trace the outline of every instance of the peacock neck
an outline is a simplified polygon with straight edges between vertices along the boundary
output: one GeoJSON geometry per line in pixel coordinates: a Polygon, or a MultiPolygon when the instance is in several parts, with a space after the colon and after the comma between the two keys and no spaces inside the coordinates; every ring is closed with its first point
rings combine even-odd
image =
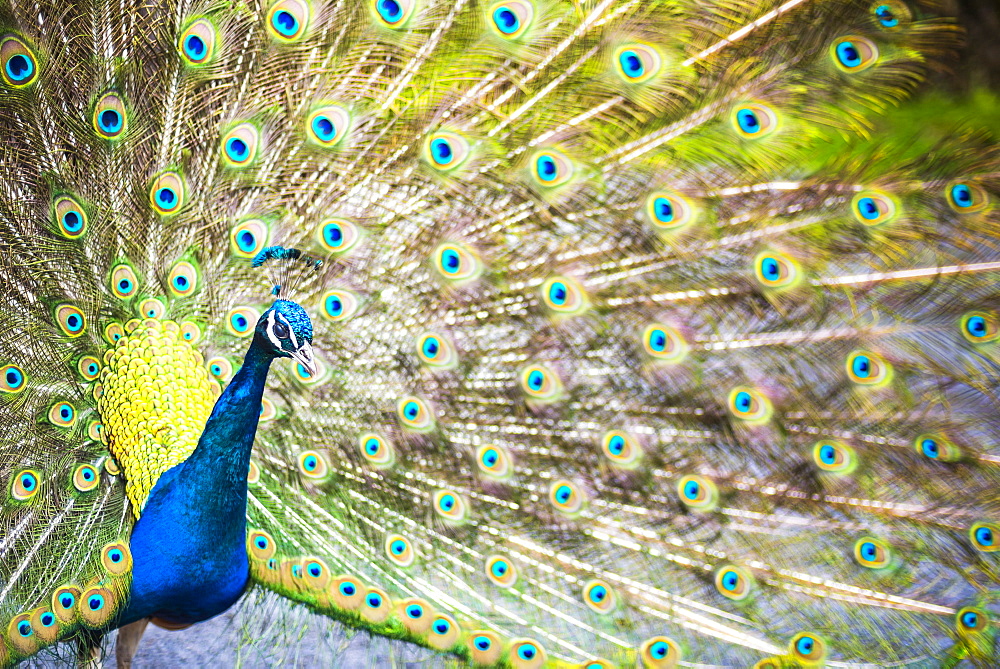
{"type": "Polygon", "coordinates": [[[166,471],[153,487],[130,539],[134,563],[130,603],[119,624],[153,616],[170,623],[187,624],[206,619],[224,611],[242,595],[250,577],[245,545],[246,534],[247,476],[266,378],[273,358],[264,348],[256,336],[244,359],[243,365],[217,400],[194,452],[183,462],[166,471]]]}
{"type": "Polygon", "coordinates": [[[228,491],[240,498],[239,512],[241,519],[245,513],[247,488],[246,483],[249,462],[259,418],[263,392],[270,365],[274,357],[263,349],[262,343],[256,336],[245,356],[243,364],[218,399],[206,424],[196,449],[182,465],[182,475],[190,480],[204,482],[216,491],[228,491]]]}

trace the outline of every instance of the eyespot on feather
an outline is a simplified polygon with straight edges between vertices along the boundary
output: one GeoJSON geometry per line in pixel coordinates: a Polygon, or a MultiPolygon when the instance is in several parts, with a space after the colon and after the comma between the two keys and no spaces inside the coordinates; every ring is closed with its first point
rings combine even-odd
{"type": "Polygon", "coordinates": [[[389,559],[397,565],[401,567],[408,567],[412,565],[415,559],[415,553],[409,540],[401,535],[397,534],[389,534],[386,538],[384,545],[385,552],[389,559]]]}
{"type": "Polygon", "coordinates": [[[736,418],[751,424],[758,424],[766,422],[771,417],[773,410],[769,399],[760,391],[744,386],[740,386],[733,389],[728,396],[728,404],[730,412],[736,418]]]}
{"type": "Polygon", "coordinates": [[[60,233],[64,237],[70,239],[78,239],[86,233],[88,222],[88,216],[85,209],[77,199],[69,195],[62,195],[55,198],[53,202],[53,217],[60,233]]]}
{"type": "Polygon", "coordinates": [[[253,559],[264,563],[275,555],[277,548],[273,538],[270,534],[262,530],[251,530],[247,536],[247,546],[248,552],[253,559]]]}
{"type": "Polygon", "coordinates": [[[81,492],[87,492],[96,488],[100,482],[99,475],[95,467],[89,464],[80,464],[74,471],[72,479],[75,489],[81,492]]]}
{"type": "Polygon", "coordinates": [[[977,550],[985,552],[995,552],[1000,551],[1000,524],[988,522],[978,522],[969,527],[969,534],[972,544],[977,550]]]}
{"type": "Polygon", "coordinates": [[[757,254],[754,260],[754,270],[757,281],[766,289],[787,289],[796,285],[801,277],[801,270],[796,260],[787,254],[775,251],[765,251],[757,254]]]}
{"type": "Polygon", "coordinates": [[[132,558],[128,546],[122,542],[115,542],[105,546],[101,552],[101,562],[104,569],[107,573],[113,576],[120,576],[130,571],[132,567],[132,558]]]}
{"type": "Polygon", "coordinates": [[[544,282],[541,289],[541,296],[546,307],[557,314],[563,316],[576,315],[586,310],[588,306],[586,295],[582,287],[573,279],[563,276],[554,276],[544,282]]]}
{"type": "Polygon", "coordinates": [[[830,57],[839,71],[852,74],[866,70],[877,63],[879,56],[878,47],[869,39],[855,35],[839,37],[830,44],[830,57]]]}
{"type": "Polygon", "coordinates": [[[387,467],[394,463],[395,458],[393,445],[383,437],[377,434],[371,433],[362,434],[358,441],[359,446],[362,456],[371,464],[381,467],[387,467]]]}
{"type": "Polygon", "coordinates": [[[824,472],[840,474],[847,474],[853,471],[857,464],[856,454],[852,448],[836,440],[825,439],[817,442],[813,448],[813,458],[816,465],[824,472]]]}
{"type": "Polygon", "coordinates": [[[549,490],[549,501],[553,508],[562,513],[571,516],[579,512],[583,507],[585,500],[584,494],[578,485],[573,482],[566,479],[559,479],[551,484],[549,490]]]}
{"type": "Polygon", "coordinates": [[[253,164],[257,157],[260,139],[259,131],[256,126],[251,123],[240,123],[223,135],[220,144],[220,153],[226,165],[234,169],[243,169],[253,164]]]}
{"type": "Polygon", "coordinates": [[[27,381],[27,376],[21,367],[13,364],[8,364],[0,368],[0,392],[11,393],[19,393],[25,388],[27,381]]]}
{"type": "Polygon", "coordinates": [[[503,643],[501,637],[495,632],[488,630],[476,630],[468,634],[467,641],[472,661],[477,665],[492,666],[500,661],[503,649],[503,643]]]}
{"type": "Polygon", "coordinates": [[[185,202],[186,192],[184,182],[180,174],[174,171],[168,171],[159,174],[152,180],[149,192],[149,201],[154,211],[159,214],[165,216],[177,213],[185,202]]]}
{"type": "Polygon", "coordinates": [[[420,398],[412,396],[402,398],[397,404],[397,414],[403,426],[414,431],[423,432],[432,430],[435,425],[434,417],[427,404],[420,398]]]}
{"type": "Polygon", "coordinates": [[[642,335],[641,340],[645,353],[660,363],[674,364],[684,361],[690,349],[682,334],[674,327],[658,323],[654,323],[646,327],[642,335]]]}
{"type": "Polygon", "coordinates": [[[611,613],[617,606],[617,596],[615,592],[607,582],[595,579],[585,583],[582,590],[582,597],[585,604],[593,611],[599,614],[604,615],[611,613]]]}
{"type": "Polygon", "coordinates": [[[300,453],[297,460],[300,473],[309,478],[315,480],[324,480],[329,474],[330,468],[325,457],[318,451],[311,450],[300,453]]]}
{"type": "Polygon", "coordinates": [[[546,663],[547,657],[546,653],[542,645],[536,641],[531,639],[516,639],[512,641],[508,656],[509,661],[514,669],[537,669],[541,667],[546,663]]]}
{"type": "Polygon", "coordinates": [[[28,501],[36,495],[40,487],[40,478],[37,471],[29,469],[25,469],[18,472],[12,477],[10,491],[14,500],[20,502],[28,501]]]}
{"type": "Polygon", "coordinates": [[[731,115],[731,122],[738,135],[742,138],[756,140],[772,134],[778,128],[778,119],[776,114],[769,106],[758,103],[748,103],[735,106],[731,115]]]}
{"type": "Polygon", "coordinates": [[[457,169],[468,159],[470,152],[470,146],[468,140],[456,133],[443,131],[431,134],[425,142],[423,151],[425,162],[437,171],[446,172],[457,169]]]}
{"type": "Polygon", "coordinates": [[[86,589],[82,594],[80,604],[78,608],[81,621],[85,626],[94,629],[101,628],[113,616],[117,609],[117,599],[112,590],[101,586],[94,586],[86,589]]]}
{"type": "Polygon", "coordinates": [[[416,4],[416,0],[371,0],[371,7],[378,25],[395,30],[402,29],[412,16],[415,10],[416,4]]]}
{"type": "Polygon", "coordinates": [[[655,636],[645,641],[640,645],[639,654],[644,666],[648,669],[675,669],[680,659],[680,652],[676,642],[666,636],[655,636]]]}
{"type": "Polygon", "coordinates": [[[306,129],[308,138],[311,143],[322,148],[332,148],[339,144],[347,134],[350,128],[351,117],[348,111],[336,105],[326,105],[311,112],[306,121],[306,129]]]}
{"type": "Polygon", "coordinates": [[[291,43],[301,40],[305,35],[310,19],[310,5],[304,0],[281,0],[271,5],[267,13],[266,24],[268,32],[274,40],[280,43],[291,43]]]}
{"type": "Polygon", "coordinates": [[[573,163],[566,155],[555,149],[544,149],[534,153],[530,160],[530,172],[535,184],[547,189],[555,188],[566,184],[572,179],[575,171],[573,163]]]}
{"type": "Polygon", "coordinates": [[[13,88],[25,88],[31,86],[37,81],[39,74],[39,64],[36,56],[23,40],[13,35],[8,34],[0,39],[0,74],[7,85],[13,88]]]}
{"type": "Polygon", "coordinates": [[[194,21],[183,31],[178,39],[177,46],[178,51],[185,65],[193,67],[200,67],[208,64],[213,60],[218,39],[215,27],[208,18],[199,18],[194,21]]]}
{"type": "Polygon", "coordinates": [[[335,322],[347,320],[357,312],[359,304],[358,297],[349,291],[343,290],[330,290],[322,297],[323,308],[321,315],[327,320],[335,322]]]}
{"type": "Polygon", "coordinates": [[[121,138],[127,130],[128,122],[128,116],[123,99],[117,93],[109,92],[100,97],[95,105],[92,119],[93,127],[98,136],[113,141],[121,138]]]}
{"type": "Polygon", "coordinates": [[[662,57],[656,48],[651,45],[639,43],[627,43],[615,48],[613,59],[615,70],[619,77],[628,84],[641,84],[647,82],[658,74],[662,67],[662,57]]]}
{"type": "Polygon", "coordinates": [[[120,299],[127,299],[132,297],[138,292],[138,282],[134,272],[130,266],[126,264],[119,264],[113,268],[110,277],[110,287],[113,295],[120,299]]]}
{"type": "Polygon", "coordinates": [[[512,468],[512,463],[510,457],[505,449],[499,446],[493,445],[482,445],[477,448],[476,457],[477,466],[482,473],[496,479],[503,479],[510,475],[512,468]]]}
{"type": "Polygon", "coordinates": [[[635,465],[642,453],[640,446],[633,436],[623,431],[617,430],[612,430],[605,433],[601,441],[602,453],[614,464],[621,467],[629,467],[635,465]]]}
{"type": "Polygon", "coordinates": [[[366,590],[359,580],[352,576],[346,575],[342,575],[332,580],[327,589],[330,600],[339,607],[346,610],[355,610],[366,604],[366,590]]]}
{"type": "Polygon", "coordinates": [[[872,537],[863,537],[855,543],[853,551],[854,556],[859,565],[871,569],[881,569],[891,565],[892,558],[892,552],[890,546],[885,542],[879,539],[872,537]]]}
{"type": "Polygon", "coordinates": [[[84,333],[86,329],[86,319],[82,311],[78,308],[69,304],[63,304],[56,307],[55,316],[60,328],[65,335],[72,338],[78,337],[84,333]]]}
{"type": "Polygon", "coordinates": [[[366,593],[362,604],[359,610],[362,618],[371,623],[383,623],[389,616],[393,607],[392,601],[384,591],[378,588],[370,587],[366,593]]]}
{"type": "Polygon", "coordinates": [[[226,316],[226,323],[227,331],[232,335],[238,337],[247,337],[253,334],[256,324],[260,318],[260,313],[255,309],[251,307],[238,307],[229,311],[226,316]]]}
{"type": "Polygon", "coordinates": [[[825,661],[827,653],[827,644],[820,636],[809,632],[800,632],[793,637],[789,645],[789,651],[793,658],[801,664],[807,667],[814,667],[821,666],[825,661]]]}
{"type": "Polygon", "coordinates": [[[463,245],[446,243],[438,246],[433,255],[434,266],[438,273],[447,280],[456,283],[466,282],[476,278],[482,273],[482,265],[476,253],[471,249],[463,245]]]}
{"type": "Polygon", "coordinates": [[[645,215],[656,231],[666,233],[674,233],[687,227],[696,220],[697,209],[691,201],[681,195],[668,191],[655,191],[648,196],[646,200],[645,215]]]}
{"type": "Polygon", "coordinates": [[[849,380],[857,385],[878,387],[886,385],[892,380],[892,366],[879,356],[869,351],[858,350],[851,353],[846,359],[846,369],[849,380]]]}
{"type": "Polygon", "coordinates": [[[330,253],[343,254],[353,249],[361,239],[361,231],[353,222],[343,219],[331,218],[323,221],[318,227],[316,233],[316,239],[320,247],[325,251],[330,253]]]}
{"type": "Polygon", "coordinates": [[[148,319],[161,319],[165,314],[166,308],[163,302],[158,298],[147,298],[140,303],[138,311],[141,317],[148,319]]]}
{"type": "Polygon", "coordinates": [[[863,191],[854,196],[851,208],[856,219],[865,226],[878,226],[893,221],[897,216],[898,208],[894,200],[887,194],[875,191],[863,191]]]}
{"type": "Polygon", "coordinates": [[[753,578],[745,568],[729,565],[716,570],[715,579],[716,588],[720,594],[735,601],[741,601],[750,596],[753,585],[753,578]]]}
{"type": "Polygon", "coordinates": [[[542,402],[549,402],[558,400],[562,396],[563,387],[561,381],[556,373],[546,365],[535,364],[528,366],[521,370],[520,377],[522,391],[532,400],[542,402]]]}
{"type": "Polygon", "coordinates": [[[65,624],[69,624],[75,621],[78,613],[77,608],[81,595],[81,588],[71,585],[67,585],[58,588],[53,592],[51,603],[51,609],[58,619],[65,624]]]}
{"type": "Polygon", "coordinates": [[[507,588],[511,587],[516,583],[518,575],[517,569],[511,560],[505,556],[493,555],[487,558],[485,562],[485,573],[488,580],[495,585],[502,588],[507,588]]]}
{"type": "Polygon", "coordinates": [[[410,633],[420,635],[426,634],[429,630],[435,614],[432,607],[427,601],[420,598],[408,598],[398,602],[396,606],[398,618],[410,633]]]}
{"type": "Polygon", "coordinates": [[[266,223],[258,219],[250,219],[234,227],[230,232],[231,252],[238,257],[252,259],[267,245],[269,238],[269,229],[266,223]]]}
{"type": "Polygon", "coordinates": [[[683,477],[678,481],[677,488],[680,500],[685,506],[698,511],[710,511],[716,507],[718,500],[718,490],[714,483],[705,477],[697,475],[688,475],[683,477]]]}
{"type": "Polygon", "coordinates": [[[967,181],[950,183],[946,188],[946,198],[949,205],[954,211],[960,214],[968,214],[980,212],[987,208],[989,201],[989,197],[987,193],[982,187],[975,183],[967,181]]]}
{"type": "Polygon", "coordinates": [[[488,22],[493,34],[506,41],[512,41],[517,40],[524,36],[527,30],[531,27],[535,12],[533,4],[527,0],[507,0],[491,4],[487,11],[488,22]]]}
{"type": "Polygon", "coordinates": [[[48,421],[55,426],[62,428],[71,428],[75,425],[77,417],[77,412],[74,406],[68,402],[63,401],[52,404],[47,414],[48,421]]]}
{"type": "Polygon", "coordinates": [[[455,644],[459,637],[460,629],[456,622],[452,617],[445,614],[437,613],[431,621],[427,637],[427,641],[429,645],[437,650],[446,650],[450,648],[455,644]]]}

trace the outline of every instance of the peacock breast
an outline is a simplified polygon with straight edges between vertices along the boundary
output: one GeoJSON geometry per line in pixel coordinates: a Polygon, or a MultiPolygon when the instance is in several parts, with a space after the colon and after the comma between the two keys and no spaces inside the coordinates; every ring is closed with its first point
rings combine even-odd
{"type": "Polygon", "coordinates": [[[139,517],[152,489],[165,471],[187,459],[194,450],[221,389],[218,382],[210,377],[204,366],[202,356],[183,336],[176,322],[148,319],[129,323],[123,336],[104,355],[105,366],[94,392],[103,426],[102,439],[124,471],[126,490],[135,515],[139,517]]]}

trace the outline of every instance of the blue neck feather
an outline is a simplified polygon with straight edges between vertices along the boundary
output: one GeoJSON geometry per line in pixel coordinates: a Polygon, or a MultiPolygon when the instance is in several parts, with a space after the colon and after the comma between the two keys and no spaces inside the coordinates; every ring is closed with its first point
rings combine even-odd
{"type": "Polygon", "coordinates": [[[150,615],[177,624],[199,622],[227,610],[240,596],[248,583],[249,569],[245,546],[246,528],[247,475],[267,373],[274,356],[266,350],[262,338],[255,336],[239,371],[217,401],[194,452],[187,460],[163,473],[154,487],[129,540],[134,564],[129,606],[116,624],[121,626],[150,615]]]}

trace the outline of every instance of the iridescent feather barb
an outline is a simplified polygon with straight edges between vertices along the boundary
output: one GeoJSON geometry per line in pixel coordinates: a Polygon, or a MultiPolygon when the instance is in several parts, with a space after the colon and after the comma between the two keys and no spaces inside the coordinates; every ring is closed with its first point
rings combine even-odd
{"type": "MultiPolygon", "coordinates": [[[[906,100],[954,59],[961,32],[937,0],[583,0],[407,0],[30,4],[3,1],[0,17],[0,313],[0,666],[37,658],[94,659],[113,629],[125,667],[149,623],[178,630],[237,607],[265,630],[307,615],[475,666],[926,666],[995,666],[1000,544],[1000,413],[998,403],[1000,154],[986,118],[956,119],[948,104],[906,100]]],[[[264,630],[213,652],[205,663],[276,645],[264,630]]]]}

